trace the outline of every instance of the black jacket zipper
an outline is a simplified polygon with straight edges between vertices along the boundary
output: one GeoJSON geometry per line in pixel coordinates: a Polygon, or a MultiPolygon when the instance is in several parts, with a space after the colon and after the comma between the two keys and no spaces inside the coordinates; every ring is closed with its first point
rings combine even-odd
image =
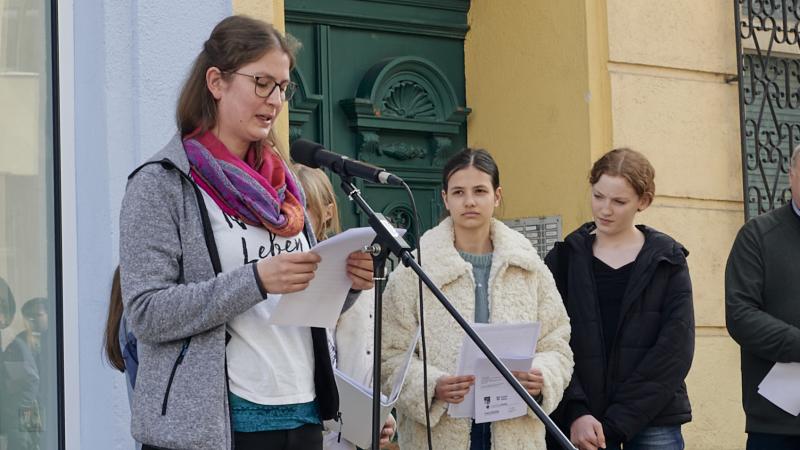
{"type": "Polygon", "coordinates": [[[182,362],[192,338],[187,338],[184,342],[172,368],[165,392],[163,401],[162,405],[162,409],[161,416],[166,415],[168,401],[174,377],[178,367],[182,362]]]}

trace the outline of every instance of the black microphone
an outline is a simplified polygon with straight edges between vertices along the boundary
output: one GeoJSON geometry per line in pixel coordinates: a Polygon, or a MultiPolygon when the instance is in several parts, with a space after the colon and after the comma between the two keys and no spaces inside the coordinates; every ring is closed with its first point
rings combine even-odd
{"type": "Polygon", "coordinates": [[[298,139],[291,144],[290,155],[295,162],[313,168],[325,167],[342,177],[353,177],[363,179],[375,183],[391,185],[403,185],[403,180],[382,168],[356,160],[351,159],[345,156],[326,150],[321,144],[303,139],[298,139]]]}

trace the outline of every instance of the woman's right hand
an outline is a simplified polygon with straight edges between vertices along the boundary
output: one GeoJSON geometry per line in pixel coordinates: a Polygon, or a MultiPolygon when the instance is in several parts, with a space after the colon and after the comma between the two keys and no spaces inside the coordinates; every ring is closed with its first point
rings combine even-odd
{"type": "Polygon", "coordinates": [[[597,450],[598,448],[605,449],[606,444],[604,435],[602,425],[598,420],[589,414],[578,417],[571,425],[570,430],[570,441],[581,450],[597,450]]]}
{"type": "Polygon", "coordinates": [[[445,376],[438,377],[435,388],[434,399],[453,404],[457,404],[463,401],[465,396],[469,391],[470,387],[474,384],[475,378],[473,375],[454,376],[445,376]]]}
{"type": "Polygon", "coordinates": [[[263,287],[268,293],[277,294],[282,294],[300,291],[308,287],[310,281],[314,278],[314,274],[321,259],[316,253],[308,252],[297,252],[293,253],[283,253],[273,257],[259,260],[256,264],[259,277],[263,287]]]}

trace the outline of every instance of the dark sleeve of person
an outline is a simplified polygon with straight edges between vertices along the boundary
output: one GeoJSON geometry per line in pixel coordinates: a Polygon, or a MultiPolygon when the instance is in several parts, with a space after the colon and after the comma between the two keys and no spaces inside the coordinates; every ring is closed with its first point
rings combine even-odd
{"type": "Polygon", "coordinates": [[[39,372],[35,357],[26,343],[22,332],[8,346],[0,359],[7,373],[0,371],[0,375],[8,376],[6,379],[0,379],[0,383],[4,384],[7,392],[12,392],[21,395],[23,399],[30,400],[34,398],[39,385],[39,372]]]}
{"type": "MultiPolygon", "coordinates": [[[[558,412],[563,422],[567,427],[571,425],[574,420],[584,415],[591,414],[586,397],[577,373],[573,372],[572,378],[563,395],[562,401],[558,408],[558,412]]],[[[565,255],[567,248],[565,243],[558,242],[554,247],[546,256],[544,261],[547,266],[553,275],[558,290],[563,300],[566,308],[567,304],[566,298],[567,292],[567,268],[568,262],[565,255]]],[[[569,307],[566,312],[570,312],[569,307]]],[[[569,430],[565,431],[569,434],[569,430]]]]}
{"type": "Polygon", "coordinates": [[[654,419],[674,397],[675,393],[689,372],[694,352],[695,337],[693,304],[691,283],[688,267],[685,263],[672,268],[662,309],[662,324],[657,340],[632,373],[618,388],[611,403],[606,410],[605,416],[601,420],[607,440],[616,441],[627,441],[654,419]]]}
{"type": "Polygon", "coordinates": [[[764,264],[761,244],[754,226],[748,224],[741,229],[737,236],[728,259],[725,274],[725,290],[726,324],[731,337],[743,348],[759,357],[769,361],[782,362],[800,362],[800,329],[785,322],[763,311],[764,300],[762,294],[764,287],[764,264]]]}

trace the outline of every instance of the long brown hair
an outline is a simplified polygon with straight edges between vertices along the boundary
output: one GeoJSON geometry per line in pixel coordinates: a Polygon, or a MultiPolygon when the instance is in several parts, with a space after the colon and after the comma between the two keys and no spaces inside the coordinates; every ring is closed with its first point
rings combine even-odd
{"type": "Polygon", "coordinates": [[[119,340],[119,333],[123,311],[123,305],[120,284],[120,270],[118,265],[115,271],[112,280],[111,292],[109,301],[108,312],[104,335],[104,341],[103,345],[105,358],[111,366],[120,371],[125,372],[125,367],[119,340]]]}
{"type": "MultiPolygon", "coordinates": [[[[216,67],[222,72],[223,79],[229,79],[233,72],[245,65],[259,59],[271,50],[280,49],[289,57],[291,70],[296,64],[295,54],[300,46],[299,42],[290,36],[285,36],[268,23],[242,15],[234,15],[224,19],[216,25],[200,53],[196,58],[181,91],[177,105],[176,118],[181,135],[185,136],[199,128],[201,132],[207,131],[215,126],[217,121],[217,103],[206,85],[206,74],[209,68],[216,67]]],[[[274,147],[278,146],[274,131],[270,130],[266,143],[274,147]]],[[[264,145],[258,145],[255,150],[261,152],[264,145]]],[[[263,156],[259,153],[256,160],[261,161],[263,156]]]]}

